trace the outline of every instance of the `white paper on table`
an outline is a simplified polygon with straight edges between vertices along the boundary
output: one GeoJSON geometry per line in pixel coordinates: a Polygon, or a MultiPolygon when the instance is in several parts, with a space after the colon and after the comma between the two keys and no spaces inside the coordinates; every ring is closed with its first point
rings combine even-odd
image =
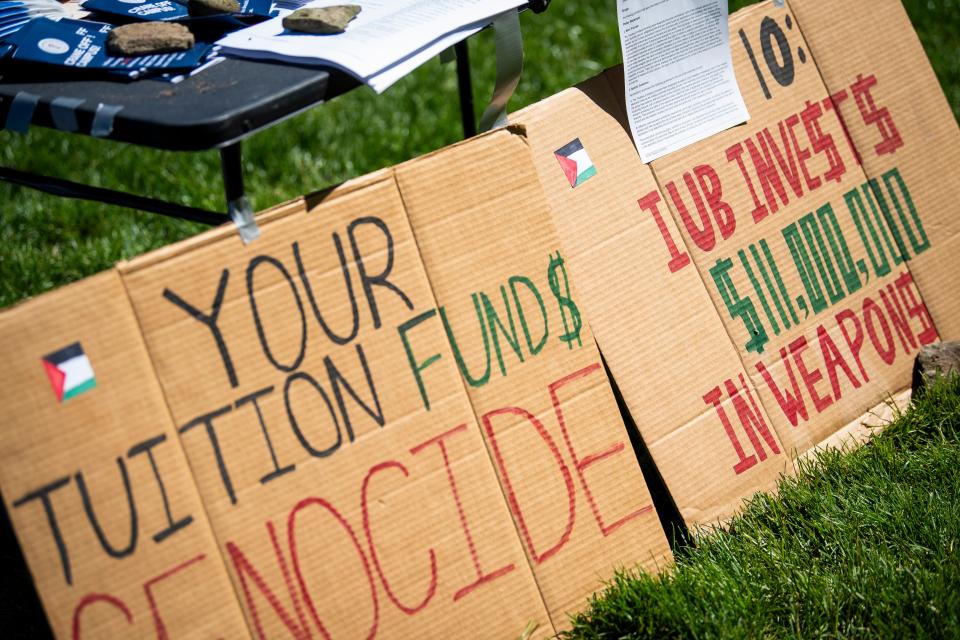
{"type": "MultiPolygon", "coordinates": [[[[439,40],[467,27],[477,28],[498,13],[519,7],[526,0],[354,0],[363,10],[343,34],[327,35],[298,34],[285,31],[280,17],[229,34],[218,42],[224,49],[224,53],[249,57],[270,58],[303,63],[324,64],[339,68],[365,81],[400,64],[416,54],[424,60],[432,56],[423,53],[439,40]]],[[[304,6],[321,7],[341,4],[342,0],[317,0],[304,6]]],[[[396,75],[395,68],[386,78],[396,75]]]]}
{"type": "Polygon", "coordinates": [[[643,162],[649,162],[748,120],[749,116],[735,78],[729,42],[727,0],[617,0],[617,7],[624,66],[627,113],[635,145],[643,162]]]}
{"type": "Polygon", "coordinates": [[[480,31],[489,21],[485,20],[480,23],[466,26],[440,38],[412,55],[366,79],[365,83],[378,93],[382,93],[393,84],[423,64],[456,44],[480,31]]]}

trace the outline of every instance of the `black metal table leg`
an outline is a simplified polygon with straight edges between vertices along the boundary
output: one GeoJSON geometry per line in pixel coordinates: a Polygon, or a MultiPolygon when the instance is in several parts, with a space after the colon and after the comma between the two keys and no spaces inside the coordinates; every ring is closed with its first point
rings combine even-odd
{"type": "Polygon", "coordinates": [[[245,197],[242,168],[241,151],[241,143],[237,142],[220,149],[221,163],[225,195],[228,207],[231,202],[239,199],[245,197]]]}
{"type": "Polygon", "coordinates": [[[462,123],[465,139],[476,135],[477,130],[472,90],[471,71],[470,67],[467,40],[462,40],[455,45],[458,84],[462,123]]]}
{"type": "Polygon", "coordinates": [[[220,225],[227,219],[224,214],[181,205],[147,197],[105,188],[95,187],[57,178],[30,173],[0,166],[0,180],[63,197],[81,199],[124,207],[210,225],[220,225]]]}
{"type": "Polygon", "coordinates": [[[259,230],[254,220],[252,207],[245,195],[243,180],[241,149],[241,142],[236,142],[220,149],[221,163],[227,209],[230,217],[237,226],[244,243],[248,243],[259,237],[259,230]]]}

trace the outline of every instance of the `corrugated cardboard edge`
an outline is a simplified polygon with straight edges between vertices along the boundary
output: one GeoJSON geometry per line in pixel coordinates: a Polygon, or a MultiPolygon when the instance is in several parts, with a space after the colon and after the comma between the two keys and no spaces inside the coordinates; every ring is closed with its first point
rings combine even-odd
{"type": "Polygon", "coordinates": [[[912,395],[911,389],[907,388],[891,394],[888,398],[846,425],[827,438],[799,456],[797,460],[812,461],[822,452],[829,449],[844,451],[851,451],[869,442],[874,436],[878,434],[905,411],[910,403],[912,395]]]}
{"type": "MultiPolygon", "coordinates": [[[[389,173],[393,169],[387,168],[349,180],[339,185],[322,190],[278,204],[256,215],[257,222],[262,230],[268,230],[271,224],[295,215],[307,212],[321,202],[338,198],[390,179],[389,173]]],[[[235,225],[228,223],[183,240],[131,259],[118,262],[115,268],[123,274],[138,271],[199,248],[212,244],[237,233],[235,225]]],[[[255,241],[251,246],[256,247],[255,241]]],[[[241,242],[238,236],[237,241],[241,242]]]]}
{"type": "MultiPolygon", "coordinates": [[[[262,231],[268,232],[271,224],[298,214],[308,213],[321,203],[343,197],[350,194],[390,180],[395,180],[394,173],[397,169],[422,161],[449,150],[482,138],[500,134],[504,130],[521,137],[525,140],[525,127],[517,125],[509,125],[501,129],[494,130],[466,140],[444,147],[394,166],[384,168],[349,180],[343,183],[307,194],[273,206],[257,214],[256,220],[262,231]]],[[[183,240],[128,260],[122,260],[115,265],[115,269],[120,270],[121,275],[138,271],[184,254],[195,249],[209,245],[236,234],[235,225],[228,223],[183,240]]],[[[251,246],[256,247],[255,241],[251,246]]]]}

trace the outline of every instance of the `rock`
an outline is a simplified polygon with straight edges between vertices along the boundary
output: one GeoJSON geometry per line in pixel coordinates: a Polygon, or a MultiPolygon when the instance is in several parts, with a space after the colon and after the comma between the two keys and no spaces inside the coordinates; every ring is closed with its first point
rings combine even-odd
{"type": "Polygon", "coordinates": [[[943,342],[922,347],[915,360],[912,381],[912,391],[915,396],[919,394],[939,376],[952,373],[960,375],[960,342],[943,342]]]}
{"type": "Polygon", "coordinates": [[[111,55],[137,56],[168,52],[182,51],[191,48],[196,43],[193,35],[184,25],[164,22],[141,22],[119,26],[110,31],[107,37],[107,49],[111,55]]]}
{"type": "Polygon", "coordinates": [[[285,29],[292,31],[315,34],[334,34],[343,33],[348,25],[361,11],[361,7],[356,5],[341,5],[321,8],[300,8],[284,18],[282,23],[285,29]]]}
{"type": "Polygon", "coordinates": [[[236,13],[240,11],[241,7],[238,0],[189,0],[187,5],[189,16],[205,16],[236,13]]]}

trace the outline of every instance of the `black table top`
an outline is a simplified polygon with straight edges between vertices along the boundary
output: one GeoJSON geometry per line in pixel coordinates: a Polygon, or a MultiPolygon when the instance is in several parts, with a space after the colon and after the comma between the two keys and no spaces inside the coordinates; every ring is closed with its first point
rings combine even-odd
{"type": "MultiPolygon", "coordinates": [[[[31,126],[55,127],[49,104],[57,98],[83,99],[75,111],[79,133],[89,133],[99,104],[122,106],[114,117],[112,131],[106,138],[144,146],[175,151],[198,151],[227,146],[257,131],[359,86],[360,82],[343,72],[318,66],[302,66],[276,62],[230,58],[176,84],[145,78],[134,81],[105,79],[100,76],[64,75],[62,70],[40,65],[28,66],[0,65],[0,126],[5,122],[12,101],[18,93],[25,92],[39,97],[32,116],[31,126]]],[[[518,9],[540,13],[549,6],[550,0],[531,0],[518,9]]]]}
{"type": "Polygon", "coordinates": [[[151,147],[170,150],[202,150],[225,146],[261,129],[358,86],[359,82],[343,73],[322,68],[230,58],[176,84],[147,78],[134,81],[88,78],[80,76],[53,79],[37,69],[0,70],[0,123],[5,122],[12,98],[21,91],[40,96],[33,114],[32,125],[54,127],[49,102],[59,97],[85,100],[75,111],[80,132],[89,132],[98,104],[123,106],[114,118],[112,131],[106,138],[151,147]]]}

